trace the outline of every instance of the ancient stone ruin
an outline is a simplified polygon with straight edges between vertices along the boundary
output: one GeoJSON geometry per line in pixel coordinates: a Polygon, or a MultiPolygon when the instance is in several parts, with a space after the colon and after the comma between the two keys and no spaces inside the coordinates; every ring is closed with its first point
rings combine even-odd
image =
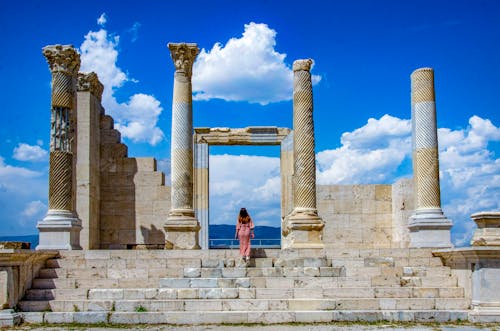
{"type": "Polygon", "coordinates": [[[193,128],[191,79],[193,64],[199,51],[195,43],[169,43],[168,47],[175,67],[171,139],[171,186],[165,185],[165,175],[157,170],[156,159],[128,157],[127,148],[101,104],[103,87],[95,73],[79,73],[80,60],[77,51],[70,45],[46,46],[43,51],[52,74],[52,92],[49,189],[49,211],[38,224],[40,243],[36,250],[0,249],[0,325],[13,325],[23,319],[28,322],[66,323],[241,323],[320,322],[364,320],[425,321],[500,321],[500,212],[483,212],[471,215],[478,225],[471,247],[453,249],[450,238],[451,222],[441,210],[434,77],[431,68],[419,68],[411,74],[411,100],[414,178],[401,180],[391,185],[316,185],[316,174],[311,59],[293,62],[293,129],[272,126],[237,128],[193,128]],[[281,249],[254,249],[250,263],[239,261],[237,249],[208,249],[209,206],[209,149],[211,145],[279,145],[281,172],[281,249]]]}

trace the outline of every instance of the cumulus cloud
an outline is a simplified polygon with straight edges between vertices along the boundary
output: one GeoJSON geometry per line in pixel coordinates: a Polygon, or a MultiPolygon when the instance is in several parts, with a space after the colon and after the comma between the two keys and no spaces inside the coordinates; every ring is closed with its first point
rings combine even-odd
{"type": "Polygon", "coordinates": [[[115,96],[115,92],[127,82],[138,82],[127,75],[117,64],[118,56],[119,36],[110,34],[104,28],[97,31],[89,31],[85,37],[80,49],[81,55],[81,71],[86,72],[95,71],[98,75],[105,88],[103,92],[102,103],[108,114],[114,118],[117,127],[121,132],[123,137],[131,140],[134,142],[146,142],[152,145],[155,145],[164,139],[164,132],[157,126],[159,117],[163,109],[160,103],[154,96],[141,93],[132,95],[127,102],[119,103],[115,96]]]}
{"type": "Polygon", "coordinates": [[[379,120],[370,118],[366,125],[351,132],[343,133],[341,139],[342,146],[335,149],[322,151],[317,154],[318,171],[317,178],[319,184],[356,184],[381,183],[393,179],[398,168],[405,158],[410,155],[411,147],[411,120],[400,119],[389,115],[384,115],[379,120]]]}
{"type": "MultiPolygon", "coordinates": [[[[202,49],[194,65],[192,78],[194,99],[199,100],[222,99],[228,101],[244,101],[265,105],[269,103],[290,100],[293,92],[293,73],[289,65],[285,63],[286,54],[280,53],[275,50],[276,42],[276,31],[270,28],[265,24],[259,24],[252,22],[244,26],[245,30],[240,38],[230,38],[225,45],[217,43],[208,51],[202,49]]],[[[318,83],[322,77],[313,74],[313,83],[318,83]]]]}
{"type": "Polygon", "coordinates": [[[40,162],[47,160],[48,152],[40,147],[39,145],[31,145],[23,143],[19,143],[17,147],[14,148],[13,154],[13,158],[19,161],[23,161],[40,162]]]}
{"type": "Polygon", "coordinates": [[[238,212],[241,207],[246,207],[249,211],[258,225],[280,226],[280,181],[279,177],[280,165],[280,159],[276,157],[241,155],[225,155],[210,155],[210,162],[210,223],[215,224],[234,224],[238,212]]]}

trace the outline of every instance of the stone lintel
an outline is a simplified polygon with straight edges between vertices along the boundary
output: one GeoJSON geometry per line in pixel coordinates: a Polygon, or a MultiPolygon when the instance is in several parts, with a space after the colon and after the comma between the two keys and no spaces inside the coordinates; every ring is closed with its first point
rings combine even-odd
{"type": "Polygon", "coordinates": [[[281,128],[273,126],[259,126],[257,127],[235,128],[205,128],[195,128],[195,143],[205,143],[211,145],[280,145],[281,141],[292,131],[287,128],[281,128]]]}

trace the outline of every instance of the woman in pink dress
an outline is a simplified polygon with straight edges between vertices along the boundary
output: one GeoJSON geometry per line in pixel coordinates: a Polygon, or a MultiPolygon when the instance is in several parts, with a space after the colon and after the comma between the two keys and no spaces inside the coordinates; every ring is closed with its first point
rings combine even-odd
{"type": "Polygon", "coordinates": [[[249,240],[254,238],[254,224],[250,216],[245,208],[241,208],[239,214],[236,227],[236,231],[235,238],[240,240],[240,255],[247,263],[250,259],[250,250],[251,246],[249,240]]]}

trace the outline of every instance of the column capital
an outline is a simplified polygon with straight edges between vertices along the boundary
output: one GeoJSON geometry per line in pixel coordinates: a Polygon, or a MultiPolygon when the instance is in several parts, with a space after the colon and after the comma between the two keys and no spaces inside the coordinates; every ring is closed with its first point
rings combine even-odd
{"type": "Polygon", "coordinates": [[[196,43],[168,43],[168,47],[177,72],[182,73],[191,78],[193,64],[199,52],[199,49],[196,43]]]}
{"type": "Polygon", "coordinates": [[[78,91],[88,91],[95,96],[100,100],[101,100],[102,95],[104,87],[102,83],[100,82],[98,77],[96,73],[92,72],[88,73],[78,73],[77,88],[78,91]]]}
{"type": "Polygon", "coordinates": [[[45,46],[42,50],[43,55],[46,57],[50,69],[52,73],[58,72],[62,72],[71,76],[76,76],[80,67],[80,56],[72,45],[61,45],[51,45],[45,46]]]}
{"type": "Polygon", "coordinates": [[[310,71],[313,61],[312,59],[300,59],[293,62],[293,71],[310,71]]]}

